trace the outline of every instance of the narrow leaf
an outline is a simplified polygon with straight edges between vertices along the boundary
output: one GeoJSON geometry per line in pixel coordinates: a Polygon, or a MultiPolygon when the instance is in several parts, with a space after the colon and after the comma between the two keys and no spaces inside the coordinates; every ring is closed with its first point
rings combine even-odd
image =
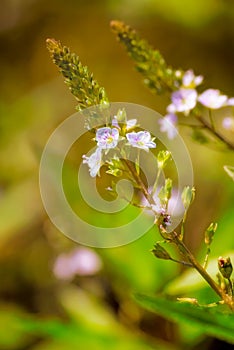
{"type": "Polygon", "coordinates": [[[234,344],[234,314],[225,314],[218,311],[210,308],[197,306],[190,303],[183,303],[157,296],[151,296],[139,294],[135,294],[134,298],[141,306],[170,320],[176,322],[187,323],[191,324],[198,329],[202,330],[206,334],[229,342],[234,344]]]}

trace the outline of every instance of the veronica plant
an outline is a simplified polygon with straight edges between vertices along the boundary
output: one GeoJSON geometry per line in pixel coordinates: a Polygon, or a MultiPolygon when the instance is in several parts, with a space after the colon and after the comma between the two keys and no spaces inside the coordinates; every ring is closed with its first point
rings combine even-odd
{"type": "Polygon", "coordinates": [[[225,137],[215,125],[212,113],[216,110],[226,107],[231,108],[230,116],[223,119],[222,124],[224,130],[234,131],[234,118],[233,114],[234,98],[222,93],[217,89],[210,88],[206,90],[202,90],[202,85],[204,78],[200,75],[196,76],[192,69],[185,71],[181,69],[174,69],[168,65],[163,57],[158,50],[153,49],[146,41],[140,38],[136,31],[122,22],[116,21],[111,21],[111,27],[118,39],[125,47],[129,55],[133,59],[136,68],[143,76],[143,83],[154,93],[169,93],[171,102],[169,104],[166,111],[165,117],[159,121],[162,131],[167,133],[169,138],[172,139],[177,135],[169,128],[171,123],[177,127],[181,116],[187,117],[187,126],[191,125],[194,138],[208,142],[208,137],[204,132],[206,131],[215,138],[223,143],[229,150],[234,150],[234,143],[227,139],[225,137]],[[190,123],[195,118],[196,124],[190,123]],[[203,116],[208,114],[208,119],[203,116]]]}
{"type": "MultiPolygon", "coordinates": [[[[156,242],[152,252],[159,259],[170,260],[197,270],[200,274],[220,298],[220,303],[226,304],[230,310],[234,311],[233,288],[233,283],[231,279],[232,265],[229,257],[220,257],[218,261],[219,276],[216,281],[209,275],[206,269],[212,241],[217,227],[217,223],[212,223],[205,232],[205,243],[207,247],[207,252],[203,266],[199,263],[184,242],[183,238],[185,233],[184,225],[188,211],[194,199],[195,189],[186,186],[181,194],[181,199],[184,209],[184,214],[182,222],[176,230],[170,230],[171,223],[170,202],[172,198],[173,184],[171,178],[166,178],[164,183],[160,188],[158,181],[161,173],[171,158],[169,150],[160,150],[157,154],[158,173],[153,187],[147,186],[142,176],[140,161],[142,152],[150,152],[157,147],[157,141],[149,131],[142,129],[137,120],[129,118],[124,109],[120,109],[114,116],[109,115],[102,123],[100,127],[91,128],[90,119],[86,120],[91,137],[97,147],[91,155],[83,155],[83,163],[88,165],[90,176],[95,178],[101,174],[100,170],[104,164],[106,172],[116,178],[125,175],[132,183],[134,188],[141,192],[144,199],[132,204],[144,207],[152,212],[155,218],[154,222],[163,240],[156,242]],[[176,247],[181,258],[178,260],[171,256],[166,249],[166,244],[171,244],[176,247]],[[134,149],[137,155],[134,162],[129,160],[127,153],[134,149]]],[[[144,82],[153,92],[160,93],[168,91],[171,95],[171,102],[167,108],[167,113],[163,119],[159,120],[161,131],[167,133],[169,139],[173,139],[177,133],[177,123],[181,113],[188,118],[192,115],[198,120],[199,126],[207,130],[224,143],[230,150],[234,150],[234,145],[223,137],[216,129],[211,114],[209,120],[204,119],[202,112],[204,108],[211,110],[234,105],[234,100],[214,89],[210,89],[203,91],[197,91],[203,81],[203,77],[195,75],[192,70],[187,71],[175,70],[168,66],[160,53],[156,51],[145,41],[139,38],[133,29],[119,22],[112,22],[111,26],[135,62],[137,69],[144,75],[144,82]]],[[[100,87],[87,67],[83,66],[78,57],[68,49],[53,39],[47,39],[47,46],[55,63],[65,78],[66,83],[78,102],[78,110],[95,105],[108,106],[108,99],[104,88],[100,87]]],[[[223,121],[224,125],[230,129],[233,127],[232,119],[223,121]]],[[[110,190],[115,191],[114,185],[110,190]]]]}

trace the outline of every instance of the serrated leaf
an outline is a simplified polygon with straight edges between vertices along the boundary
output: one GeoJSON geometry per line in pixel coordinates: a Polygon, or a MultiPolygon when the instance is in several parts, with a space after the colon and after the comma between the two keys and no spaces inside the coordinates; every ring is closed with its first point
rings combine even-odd
{"type": "Polygon", "coordinates": [[[182,323],[188,323],[201,330],[205,334],[221,339],[234,344],[234,314],[226,314],[210,308],[198,306],[193,305],[189,303],[182,303],[159,296],[151,296],[140,294],[135,294],[134,298],[142,307],[146,309],[162,316],[172,321],[182,323]]]}

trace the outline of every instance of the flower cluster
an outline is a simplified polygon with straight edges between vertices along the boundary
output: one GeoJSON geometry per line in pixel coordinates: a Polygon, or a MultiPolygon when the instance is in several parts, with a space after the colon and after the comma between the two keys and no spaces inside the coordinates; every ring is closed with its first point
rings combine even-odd
{"type": "Polygon", "coordinates": [[[203,76],[195,76],[193,70],[189,70],[182,74],[179,70],[177,75],[181,75],[181,82],[178,90],[174,91],[171,95],[171,102],[167,108],[167,113],[164,118],[159,120],[160,130],[167,133],[169,139],[173,139],[176,135],[177,114],[182,113],[186,116],[198,105],[205,107],[209,109],[218,109],[227,106],[234,106],[234,98],[228,98],[228,96],[221,94],[220,90],[214,89],[208,89],[199,94],[196,89],[203,81],[203,76]]]}
{"type": "MultiPolygon", "coordinates": [[[[120,109],[116,116],[113,117],[111,126],[102,127],[97,129],[96,132],[95,140],[97,144],[97,147],[94,153],[89,156],[83,155],[83,163],[87,163],[91,177],[96,177],[99,173],[101,166],[105,163],[103,160],[103,154],[107,154],[110,149],[116,149],[121,155],[121,150],[125,145],[144,150],[148,152],[150,147],[155,149],[156,145],[149,132],[147,131],[129,131],[137,126],[137,120],[133,119],[127,120],[125,111],[120,109]]],[[[113,157],[116,158],[116,155],[113,157]]]]}

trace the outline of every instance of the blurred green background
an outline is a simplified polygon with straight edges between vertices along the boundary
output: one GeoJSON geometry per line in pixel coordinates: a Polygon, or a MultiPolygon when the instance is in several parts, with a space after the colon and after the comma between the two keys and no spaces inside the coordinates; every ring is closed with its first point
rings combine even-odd
{"type": "MultiPolygon", "coordinates": [[[[119,248],[95,250],[103,266],[98,272],[87,276],[78,273],[74,278],[65,280],[54,274],[53,269],[56,259],[64,253],[75,249],[78,245],[63,236],[49,221],[41,202],[38,181],[38,171],[41,152],[50,134],[59,123],[74,112],[76,102],[64,84],[46,49],[45,40],[49,37],[58,39],[79,55],[82,62],[89,67],[100,84],[104,86],[111,102],[127,101],[144,105],[164,114],[170,96],[154,96],[143,86],[140,75],[134,71],[132,63],[108,27],[111,19],[123,20],[134,28],[164,55],[168,64],[185,69],[193,68],[196,74],[205,75],[205,87],[218,88],[232,97],[234,89],[233,75],[234,71],[234,4],[232,0],[163,0],[105,0],[101,1],[67,0],[1,0],[0,23],[1,66],[0,105],[0,321],[0,349],[7,350],[114,349],[130,350],[159,349],[219,348],[213,339],[202,336],[200,332],[188,327],[184,328],[144,311],[132,301],[132,292],[137,291],[154,293],[162,291],[165,286],[171,291],[181,270],[172,263],[155,259],[150,251],[157,236],[151,231],[134,243],[119,248]]],[[[223,171],[223,164],[233,164],[234,156],[222,150],[198,144],[191,140],[189,130],[184,128],[182,134],[190,151],[194,167],[195,184],[197,195],[188,218],[186,241],[193,251],[201,255],[199,248],[204,230],[211,221],[219,221],[219,227],[212,251],[213,256],[224,255],[234,248],[233,234],[234,194],[233,184],[223,171]]],[[[197,296],[204,303],[215,297],[203,284],[199,289],[195,287],[187,288],[186,293],[197,296]]]]}

